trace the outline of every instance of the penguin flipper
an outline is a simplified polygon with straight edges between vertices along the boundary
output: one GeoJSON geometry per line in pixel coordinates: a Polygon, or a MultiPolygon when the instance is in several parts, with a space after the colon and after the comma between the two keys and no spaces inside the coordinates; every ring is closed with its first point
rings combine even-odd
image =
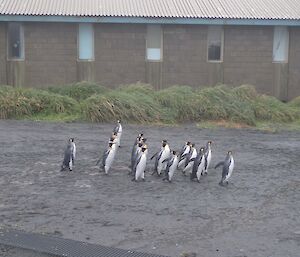
{"type": "Polygon", "coordinates": [[[151,160],[160,152],[156,152],[150,159],[151,160]]]}
{"type": "Polygon", "coordinates": [[[168,158],[164,160],[161,162],[163,163],[168,161],[172,158],[168,158]]]}
{"type": "Polygon", "coordinates": [[[204,169],[207,170],[208,163],[207,156],[208,155],[205,155],[205,159],[203,160],[205,160],[204,169]]]}
{"type": "Polygon", "coordinates": [[[196,158],[193,158],[188,161],[191,162],[195,161],[196,158]]]}
{"type": "Polygon", "coordinates": [[[222,161],[218,163],[215,167],[216,170],[219,166],[223,166],[224,165],[224,161],[222,161]]]}

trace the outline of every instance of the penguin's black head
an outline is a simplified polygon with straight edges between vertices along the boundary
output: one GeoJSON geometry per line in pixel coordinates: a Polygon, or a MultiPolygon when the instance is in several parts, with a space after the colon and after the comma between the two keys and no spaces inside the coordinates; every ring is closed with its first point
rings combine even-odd
{"type": "Polygon", "coordinates": [[[232,155],[232,151],[228,151],[228,155],[232,155]]]}
{"type": "Polygon", "coordinates": [[[191,145],[191,142],[189,141],[185,143],[187,144],[185,145],[191,145]]]}
{"type": "Polygon", "coordinates": [[[137,145],[140,147],[144,146],[143,145],[143,143],[141,142],[137,145]]]}
{"type": "Polygon", "coordinates": [[[141,150],[143,152],[145,152],[147,149],[148,148],[146,144],[144,144],[141,150]]]}
{"type": "Polygon", "coordinates": [[[178,153],[174,150],[172,151],[173,155],[176,155],[178,153]]]}
{"type": "Polygon", "coordinates": [[[167,144],[167,140],[163,140],[162,142],[162,146],[165,147],[167,144]]]}
{"type": "Polygon", "coordinates": [[[145,143],[147,140],[147,138],[142,138],[142,142],[145,143]]]}
{"type": "Polygon", "coordinates": [[[114,141],[115,140],[117,136],[113,133],[110,139],[110,141],[114,141]]]}
{"type": "Polygon", "coordinates": [[[109,147],[112,147],[113,143],[114,142],[109,142],[109,147]]]}
{"type": "Polygon", "coordinates": [[[70,142],[74,142],[74,138],[70,138],[70,142]]]}
{"type": "Polygon", "coordinates": [[[204,147],[201,147],[200,150],[200,152],[204,152],[204,147]]]}
{"type": "Polygon", "coordinates": [[[121,123],[121,120],[117,120],[117,123],[121,123]]]}
{"type": "Polygon", "coordinates": [[[208,141],[208,145],[211,145],[212,143],[212,141],[208,141]]]}
{"type": "Polygon", "coordinates": [[[195,147],[195,143],[194,144],[193,142],[192,147],[195,147]]]}

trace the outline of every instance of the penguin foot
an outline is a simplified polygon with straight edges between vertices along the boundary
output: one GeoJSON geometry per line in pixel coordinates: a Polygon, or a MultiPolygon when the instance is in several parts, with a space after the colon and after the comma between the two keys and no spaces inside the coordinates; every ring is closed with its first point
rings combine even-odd
{"type": "Polygon", "coordinates": [[[146,181],[145,178],[142,178],[142,182],[145,182],[146,181]]]}
{"type": "Polygon", "coordinates": [[[227,186],[229,183],[227,180],[226,182],[227,186]]]}
{"type": "Polygon", "coordinates": [[[134,178],[130,181],[136,182],[136,179],[134,178]]]}
{"type": "Polygon", "coordinates": [[[220,182],[219,183],[220,186],[224,186],[223,182],[222,181],[220,182]]]}
{"type": "Polygon", "coordinates": [[[201,180],[197,179],[197,182],[200,183],[200,181],[201,180]]]}

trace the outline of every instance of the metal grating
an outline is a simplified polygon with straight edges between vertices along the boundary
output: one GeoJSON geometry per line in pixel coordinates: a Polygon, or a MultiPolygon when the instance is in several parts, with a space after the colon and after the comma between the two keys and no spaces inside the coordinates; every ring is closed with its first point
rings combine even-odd
{"type": "Polygon", "coordinates": [[[208,18],[213,19],[217,18],[246,19],[285,19],[300,20],[300,0],[0,0],[0,15],[19,15],[64,16],[101,17],[136,17],[159,18],[208,18]]]}
{"type": "Polygon", "coordinates": [[[50,236],[32,233],[28,233],[23,231],[12,230],[8,229],[0,230],[0,244],[34,251],[38,252],[52,255],[56,256],[69,257],[167,257],[165,256],[157,255],[125,250],[97,245],[68,239],[64,239],[50,236]]]}

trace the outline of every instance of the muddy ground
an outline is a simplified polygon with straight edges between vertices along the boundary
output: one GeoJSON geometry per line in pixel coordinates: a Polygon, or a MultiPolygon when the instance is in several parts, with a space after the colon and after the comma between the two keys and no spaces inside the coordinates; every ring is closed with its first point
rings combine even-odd
{"type": "MultiPolygon", "coordinates": [[[[12,227],[31,232],[46,233],[56,236],[121,248],[173,256],[188,252],[195,252],[198,256],[235,257],[250,256],[295,257],[300,256],[300,132],[282,132],[274,134],[245,129],[241,130],[229,129],[199,129],[194,125],[175,127],[149,127],[123,124],[122,148],[119,149],[113,168],[108,176],[101,174],[95,164],[107,141],[113,127],[113,124],[70,124],[15,121],[0,121],[0,227],[12,227]],[[209,174],[202,179],[201,183],[191,182],[179,172],[175,174],[174,183],[162,182],[162,179],[147,173],[146,182],[134,183],[128,175],[131,149],[134,139],[139,132],[143,132],[148,139],[149,155],[156,152],[162,139],[168,139],[172,148],[179,149],[186,140],[194,141],[199,148],[209,140],[214,141],[212,164],[224,159],[227,150],[232,150],[236,161],[236,165],[230,184],[226,187],[218,186],[222,170],[209,169],[209,174]],[[75,137],[77,145],[77,155],[76,166],[73,172],[59,172],[66,141],[70,137],[75,137]]],[[[152,168],[153,162],[149,161],[148,168],[152,168]]],[[[14,256],[7,251],[6,256],[14,256]]]]}

